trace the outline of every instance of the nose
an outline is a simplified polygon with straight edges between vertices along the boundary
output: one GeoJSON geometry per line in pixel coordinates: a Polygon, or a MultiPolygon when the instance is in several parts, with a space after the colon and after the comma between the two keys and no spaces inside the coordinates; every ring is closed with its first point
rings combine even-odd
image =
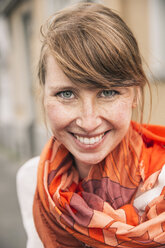
{"type": "Polygon", "coordinates": [[[95,130],[101,125],[102,121],[101,117],[99,113],[99,106],[98,106],[94,103],[91,101],[85,101],[82,105],[81,111],[79,111],[79,114],[77,120],[76,118],[76,122],[77,126],[78,126],[86,132],[91,132],[95,130]]]}

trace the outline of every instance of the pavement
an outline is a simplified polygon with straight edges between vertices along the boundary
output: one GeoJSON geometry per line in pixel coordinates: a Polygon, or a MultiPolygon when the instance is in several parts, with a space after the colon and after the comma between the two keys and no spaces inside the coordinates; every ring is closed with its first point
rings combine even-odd
{"type": "Polygon", "coordinates": [[[3,151],[0,150],[0,248],[22,248],[26,247],[26,235],[24,230],[20,213],[19,205],[17,197],[16,188],[16,174],[19,168],[19,167],[24,163],[15,158],[10,156],[3,151]]]}

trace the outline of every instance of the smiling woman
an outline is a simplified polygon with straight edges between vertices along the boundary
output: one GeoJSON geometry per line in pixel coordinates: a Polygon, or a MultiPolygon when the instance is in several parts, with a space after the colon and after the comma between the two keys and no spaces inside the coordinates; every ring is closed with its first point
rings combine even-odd
{"type": "Polygon", "coordinates": [[[149,83],[143,70],[137,43],[131,31],[119,16],[103,5],[91,3],[83,3],[54,14],[42,28],[43,42],[39,63],[39,78],[43,91],[43,105],[46,117],[53,135],[41,154],[38,169],[37,187],[34,200],[33,213],[36,229],[43,245],[48,248],[58,247],[62,248],[69,247],[118,247],[122,248],[131,247],[163,247],[165,243],[165,188],[162,182],[163,167],[165,163],[165,128],[161,127],[142,124],[144,97],[144,86],[149,83]],[[132,121],[132,111],[140,105],[141,115],[141,120],[139,124],[132,121]],[[152,191],[154,195],[151,201],[145,200],[152,189],[159,185],[159,190],[152,191]]]}
{"type": "Polygon", "coordinates": [[[50,55],[47,59],[47,70],[44,89],[44,107],[53,133],[57,140],[65,146],[71,153],[73,155],[80,173],[80,177],[86,177],[92,164],[96,164],[103,160],[120,142],[128,131],[131,119],[133,106],[136,96],[133,87],[109,87],[112,89],[106,89],[106,90],[98,88],[94,89],[86,88],[85,87],[81,88],[71,82],[60,68],[57,63],[54,57],[50,55]]]}

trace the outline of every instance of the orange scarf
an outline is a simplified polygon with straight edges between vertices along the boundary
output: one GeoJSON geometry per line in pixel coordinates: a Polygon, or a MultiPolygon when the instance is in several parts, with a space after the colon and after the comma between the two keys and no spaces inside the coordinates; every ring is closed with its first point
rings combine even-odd
{"type": "Polygon", "coordinates": [[[156,172],[160,170],[165,163],[165,128],[156,126],[141,126],[136,123],[132,123],[126,136],[116,148],[100,163],[92,167],[86,179],[80,180],[73,158],[66,148],[53,138],[48,143],[41,154],[38,172],[38,180],[33,209],[36,228],[43,243],[45,248],[88,247],[119,247],[123,248],[134,247],[162,247],[165,243],[165,186],[160,196],[150,202],[146,208],[145,213],[141,216],[133,205],[133,201],[139,184],[142,180],[144,181],[156,172]]]}

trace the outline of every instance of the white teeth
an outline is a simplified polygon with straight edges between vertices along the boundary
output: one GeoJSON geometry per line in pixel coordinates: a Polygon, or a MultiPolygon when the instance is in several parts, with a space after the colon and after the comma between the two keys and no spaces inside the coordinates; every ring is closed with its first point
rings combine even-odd
{"type": "Polygon", "coordinates": [[[95,138],[90,138],[90,144],[94,144],[95,142],[95,138]]]}
{"type": "Polygon", "coordinates": [[[84,138],[83,141],[85,144],[90,144],[90,139],[86,138],[84,138]]]}
{"type": "Polygon", "coordinates": [[[98,142],[103,138],[104,134],[102,134],[100,135],[95,137],[89,138],[76,135],[75,136],[81,143],[89,145],[87,144],[91,144],[90,145],[97,143],[98,142]]]}

